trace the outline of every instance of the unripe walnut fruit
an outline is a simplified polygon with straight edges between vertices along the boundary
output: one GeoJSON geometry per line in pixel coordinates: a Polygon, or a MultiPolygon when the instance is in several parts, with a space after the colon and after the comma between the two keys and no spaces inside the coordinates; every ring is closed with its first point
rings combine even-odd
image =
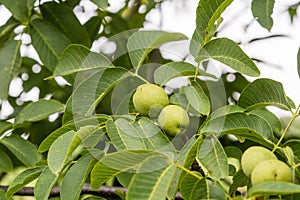
{"type": "Polygon", "coordinates": [[[243,154],[241,158],[241,164],[243,172],[249,177],[250,177],[253,170],[257,164],[263,161],[267,160],[271,160],[275,159],[276,161],[277,157],[271,151],[263,147],[259,146],[251,146],[253,147],[249,147],[243,154]]]}
{"type": "Polygon", "coordinates": [[[189,124],[189,117],[186,111],[181,107],[177,105],[169,105],[162,109],[162,110],[158,117],[158,122],[161,127],[167,134],[168,135],[173,137],[174,136],[180,133],[183,133],[187,128],[189,124]]]}
{"type": "Polygon", "coordinates": [[[149,116],[155,118],[157,117],[162,108],[168,105],[169,101],[168,96],[162,88],[154,84],[144,84],[139,86],[133,96],[133,104],[136,110],[142,115],[149,116]]]}
{"type": "Polygon", "coordinates": [[[251,181],[253,186],[254,186],[260,183],[268,181],[277,181],[292,182],[293,177],[292,176],[292,172],[288,165],[283,162],[279,160],[265,160],[256,165],[251,174],[251,181]]]}

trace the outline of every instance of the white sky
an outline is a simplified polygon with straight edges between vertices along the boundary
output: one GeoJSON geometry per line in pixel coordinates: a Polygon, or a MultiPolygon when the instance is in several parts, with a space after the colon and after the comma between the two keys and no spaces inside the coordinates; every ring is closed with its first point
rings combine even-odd
{"type": "MultiPolygon", "coordinates": [[[[261,77],[271,78],[282,83],[288,96],[292,98],[296,104],[300,104],[300,93],[299,91],[300,81],[297,70],[297,52],[300,45],[300,17],[295,18],[295,23],[291,26],[287,12],[283,12],[287,9],[287,6],[298,2],[298,0],[285,0],[283,1],[277,0],[275,4],[275,8],[273,13],[274,25],[272,29],[271,34],[285,34],[289,36],[284,38],[276,38],[258,42],[247,44],[248,41],[259,36],[266,36],[270,34],[268,31],[262,28],[253,18],[250,8],[251,0],[235,0],[229,8],[223,13],[225,27],[218,37],[228,37],[238,42],[241,42],[241,46],[249,56],[262,59],[281,68],[277,68],[269,65],[258,64],[261,73],[261,77]],[[244,29],[245,23],[253,22],[246,33],[244,29]]],[[[199,0],[173,0],[162,3],[162,16],[156,10],[150,14],[149,19],[153,22],[147,23],[147,27],[153,28],[161,26],[163,30],[175,31],[183,33],[189,37],[191,37],[195,28],[195,11],[199,0]],[[162,23],[160,23],[160,17],[162,17],[162,23]]],[[[10,13],[0,5],[0,26],[3,25],[10,16],[10,13]]],[[[122,1],[111,0],[112,10],[122,5],[122,1]]],[[[90,1],[84,0],[85,3],[90,1]]]]}

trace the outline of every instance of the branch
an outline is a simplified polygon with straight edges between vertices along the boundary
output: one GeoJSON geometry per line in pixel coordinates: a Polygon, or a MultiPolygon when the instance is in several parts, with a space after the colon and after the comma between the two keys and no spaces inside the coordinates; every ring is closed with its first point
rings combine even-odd
{"type": "MultiPolygon", "coordinates": [[[[81,194],[91,194],[99,196],[106,198],[107,197],[119,197],[116,192],[116,191],[120,191],[127,192],[127,189],[122,187],[117,187],[113,186],[113,187],[106,186],[102,186],[97,190],[92,190],[90,184],[84,184],[84,185],[81,191],[81,194]]],[[[15,193],[15,195],[24,196],[34,196],[34,187],[25,187],[15,193]]],[[[60,188],[59,186],[55,186],[52,190],[50,194],[50,197],[59,197],[60,195],[60,188]]],[[[181,200],[183,199],[180,194],[181,193],[177,193],[176,198],[176,200],[181,200]]],[[[0,186],[0,189],[6,191],[8,190],[8,186],[0,186]]]]}

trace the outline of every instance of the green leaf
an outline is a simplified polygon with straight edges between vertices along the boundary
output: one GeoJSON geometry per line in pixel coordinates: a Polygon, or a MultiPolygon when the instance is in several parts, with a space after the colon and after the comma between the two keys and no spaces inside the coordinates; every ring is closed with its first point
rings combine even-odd
{"type": "Polygon", "coordinates": [[[299,47],[297,55],[297,63],[298,75],[300,79],[300,47],[299,47]]]}
{"type": "Polygon", "coordinates": [[[185,173],[185,175],[180,185],[180,189],[181,193],[186,200],[192,200],[207,199],[211,199],[226,200],[226,194],[219,184],[215,183],[212,183],[208,180],[204,178],[200,179],[199,179],[195,176],[199,176],[198,172],[191,172],[191,174],[185,173]]]}
{"type": "Polygon", "coordinates": [[[38,151],[42,153],[48,150],[55,140],[62,135],[72,130],[76,131],[77,129],[78,128],[89,125],[94,125],[101,124],[105,123],[108,119],[109,118],[107,115],[99,114],[101,115],[97,115],[95,120],[95,116],[87,117],[81,119],[77,119],[76,122],[76,126],[74,122],[71,122],[66,124],[52,132],[48,137],[44,139],[42,143],[40,145],[38,151]]]}
{"type": "Polygon", "coordinates": [[[40,155],[37,151],[37,149],[35,145],[28,141],[17,135],[11,135],[11,136],[1,139],[0,142],[1,143],[13,153],[21,162],[27,166],[34,166],[40,159],[40,155]]]}
{"type": "Polygon", "coordinates": [[[282,129],[282,125],[281,122],[275,114],[265,108],[257,108],[259,109],[255,109],[249,112],[250,113],[254,115],[256,115],[264,119],[269,124],[273,131],[274,132],[278,134],[281,133],[282,129]]]}
{"type": "Polygon", "coordinates": [[[156,152],[153,152],[141,150],[139,151],[121,151],[113,153],[107,155],[101,160],[96,164],[91,173],[91,185],[93,190],[97,189],[104,183],[108,180],[116,176],[121,173],[125,172],[134,173],[139,173],[152,172],[166,167],[170,165],[169,160],[163,155],[156,152]],[[144,167],[138,171],[139,167],[145,163],[149,164],[144,167]]]}
{"type": "Polygon", "coordinates": [[[52,133],[45,138],[39,146],[38,151],[41,153],[46,152],[57,138],[66,133],[72,130],[75,130],[76,128],[74,123],[69,123],[67,124],[66,124],[52,132],[52,133]]]}
{"type": "MultiPolygon", "coordinates": [[[[190,168],[195,160],[196,159],[198,143],[201,141],[202,137],[202,136],[197,138],[194,136],[188,140],[180,150],[176,156],[176,162],[177,164],[186,168],[190,168]]],[[[177,192],[179,188],[182,178],[185,174],[185,172],[179,169],[177,169],[176,173],[168,192],[168,196],[166,196],[170,199],[175,198],[177,192]]]]}
{"type": "Polygon", "coordinates": [[[3,4],[12,14],[15,19],[21,22],[26,23],[28,19],[29,15],[27,7],[27,1],[25,0],[18,0],[14,1],[8,0],[0,0],[0,4],[3,4]]]}
{"type": "Polygon", "coordinates": [[[199,3],[196,12],[196,27],[194,32],[192,38],[190,45],[190,51],[193,56],[196,57],[199,55],[200,50],[202,47],[204,45],[211,40],[211,39],[215,34],[218,25],[215,25],[217,20],[219,19],[221,15],[225,10],[232,2],[234,0],[214,0],[213,2],[211,1],[199,1],[199,3]]]}
{"type": "Polygon", "coordinates": [[[10,184],[6,194],[6,198],[10,198],[12,195],[21,189],[29,183],[36,179],[42,172],[45,167],[41,166],[37,167],[27,169],[19,174],[17,176],[10,184]]]}
{"type": "Polygon", "coordinates": [[[82,145],[85,148],[93,148],[105,137],[107,138],[105,134],[107,132],[104,132],[102,127],[100,126],[91,125],[87,125],[87,126],[80,127],[78,131],[77,130],[77,135],[80,137],[82,145]]]}
{"type": "Polygon", "coordinates": [[[211,134],[206,137],[203,141],[203,142],[199,143],[197,155],[197,159],[203,167],[207,170],[210,177],[214,179],[218,179],[225,178],[227,177],[229,173],[228,162],[227,156],[219,140],[217,139],[215,135],[211,134]]]}
{"type": "Polygon", "coordinates": [[[93,156],[89,154],[85,156],[76,161],[76,163],[69,169],[64,177],[61,188],[61,192],[60,194],[62,199],[79,199],[80,194],[84,183],[88,176],[90,172],[96,163],[97,161],[93,156]]]}
{"type": "Polygon", "coordinates": [[[0,45],[2,46],[5,42],[7,40],[12,36],[16,34],[12,31],[19,25],[21,24],[12,17],[4,24],[4,25],[0,27],[0,45]]]}
{"type": "Polygon", "coordinates": [[[81,200],[107,200],[105,198],[97,196],[87,196],[89,197],[85,197],[81,200]]]}
{"type": "Polygon", "coordinates": [[[52,72],[53,72],[58,61],[61,55],[64,50],[71,42],[63,33],[54,26],[51,24],[43,20],[39,19],[35,19],[31,21],[30,26],[31,24],[30,34],[32,41],[33,46],[34,46],[38,53],[41,60],[46,67],[52,72]]]}
{"type": "Polygon", "coordinates": [[[267,181],[269,182],[264,182],[257,185],[249,189],[247,193],[247,196],[266,195],[282,195],[291,194],[300,193],[300,185],[286,182],[274,181],[267,181]]]}
{"type": "Polygon", "coordinates": [[[224,106],[223,106],[213,111],[209,117],[210,120],[215,118],[223,116],[234,113],[242,113],[246,110],[236,105],[226,105],[224,106]]]}
{"type": "Polygon", "coordinates": [[[143,63],[149,53],[153,50],[159,47],[163,44],[170,42],[187,39],[188,38],[184,35],[180,33],[170,33],[162,31],[141,31],[134,33],[129,37],[127,45],[129,53],[130,59],[134,68],[139,68],[143,63]]]}
{"type": "Polygon", "coordinates": [[[63,110],[65,108],[64,107],[59,101],[53,100],[49,99],[51,100],[40,99],[39,101],[28,104],[24,109],[19,112],[15,118],[15,126],[24,123],[25,121],[29,122],[33,122],[41,120],[48,117],[50,115],[63,110]]]}
{"type": "Polygon", "coordinates": [[[77,134],[73,131],[70,131],[66,133],[57,138],[51,146],[49,150],[47,161],[50,169],[54,174],[58,174],[63,168],[67,162],[71,159],[70,157],[74,150],[77,148],[81,141],[77,134]]]}
{"type": "Polygon", "coordinates": [[[88,75],[83,74],[77,75],[78,80],[75,84],[75,89],[72,95],[69,99],[67,103],[63,120],[65,122],[71,118],[75,115],[75,120],[82,117],[86,117],[93,114],[96,107],[112,88],[121,80],[129,75],[127,70],[123,68],[115,67],[109,67],[104,70],[100,70],[95,72],[88,75]]]}
{"type": "Polygon", "coordinates": [[[41,200],[48,200],[50,194],[54,186],[58,179],[58,176],[57,176],[51,172],[51,171],[47,166],[40,175],[41,176],[39,176],[34,188],[34,195],[36,199],[41,200]]]}
{"type": "Polygon", "coordinates": [[[198,112],[201,114],[206,115],[208,115],[210,112],[210,102],[208,98],[202,88],[200,84],[196,81],[192,80],[190,86],[185,86],[184,88],[184,92],[187,98],[187,99],[191,106],[192,107],[198,112]]]}
{"type": "Polygon", "coordinates": [[[201,130],[201,133],[212,133],[233,134],[239,137],[243,137],[259,143],[267,147],[272,148],[273,144],[267,140],[272,138],[272,130],[269,124],[264,120],[262,118],[255,115],[250,115],[243,113],[233,113],[227,115],[215,118],[205,123],[201,130]]]}
{"type": "Polygon", "coordinates": [[[182,179],[180,185],[180,191],[184,199],[191,200],[206,199],[210,199],[209,196],[209,191],[207,191],[208,187],[207,186],[207,181],[205,178],[199,179],[197,176],[201,177],[201,174],[197,172],[193,172],[192,170],[192,174],[186,173],[185,174],[182,179]],[[195,176],[191,175],[194,174],[195,174],[195,176]]]}
{"type": "Polygon", "coordinates": [[[106,10],[106,9],[108,6],[108,0],[90,0],[94,3],[100,8],[104,10],[106,10]]]}
{"type": "MultiPolygon", "coordinates": [[[[0,190],[0,199],[7,199],[5,198],[6,192],[1,189],[0,190]]],[[[11,200],[10,198],[9,200],[11,200]]]]}
{"type": "Polygon", "coordinates": [[[15,75],[17,68],[20,67],[21,63],[20,50],[21,41],[10,40],[4,43],[4,45],[0,47],[0,59],[0,64],[1,68],[0,75],[0,86],[1,84],[0,91],[0,99],[5,99],[8,97],[8,93],[9,87],[11,81],[15,75]]]}
{"type": "Polygon", "coordinates": [[[64,52],[59,60],[57,65],[54,71],[53,76],[63,76],[79,72],[80,71],[86,71],[94,69],[105,68],[112,65],[111,61],[103,55],[99,53],[92,52],[87,48],[81,45],[75,44],[73,44],[68,46],[64,52]]]}
{"type": "Polygon", "coordinates": [[[252,1],[252,5],[251,7],[253,16],[256,18],[260,25],[267,29],[269,31],[270,31],[273,25],[273,20],[271,16],[272,15],[274,6],[275,0],[254,0],[252,1]]]}
{"type": "Polygon", "coordinates": [[[97,39],[97,37],[99,30],[101,26],[102,21],[102,17],[98,16],[94,16],[90,18],[84,25],[84,26],[86,29],[90,37],[90,40],[93,41],[97,39]]]}
{"type": "Polygon", "coordinates": [[[200,51],[198,56],[195,60],[198,62],[200,62],[204,60],[209,58],[214,59],[226,65],[227,65],[238,72],[239,72],[246,75],[256,77],[260,75],[260,71],[252,60],[252,59],[248,57],[246,53],[233,41],[227,38],[219,38],[212,40],[204,45],[202,49],[200,51]]]}
{"type": "Polygon", "coordinates": [[[37,1],[35,0],[27,0],[27,7],[31,15],[31,10],[33,9],[34,5],[34,3],[37,1]]]}
{"type": "Polygon", "coordinates": [[[13,170],[13,164],[11,159],[10,158],[5,152],[1,151],[0,152],[0,171],[3,172],[9,172],[13,170]]]}
{"type": "Polygon", "coordinates": [[[5,132],[8,130],[12,128],[13,124],[9,122],[4,121],[0,121],[0,136],[5,132]]]}
{"type": "Polygon", "coordinates": [[[247,185],[250,180],[245,174],[244,174],[242,169],[241,169],[236,173],[235,173],[233,177],[233,181],[229,188],[229,194],[231,195],[235,193],[238,187],[242,187],[247,185]]]}
{"type": "Polygon", "coordinates": [[[116,149],[119,151],[122,150],[146,150],[147,148],[145,142],[144,144],[143,135],[134,127],[135,126],[127,121],[127,120],[120,118],[115,121],[109,120],[106,125],[108,136],[116,149]]]}
{"type": "MultiPolygon", "coordinates": [[[[132,180],[128,188],[128,192],[126,197],[127,199],[138,200],[149,200],[147,199],[156,200],[165,200],[166,198],[167,193],[172,181],[176,171],[176,165],[172,164],[164,168],[154,171],[143,173],[137,173],[134,175],[132,180]]],[[[144,163],[139,167],[143,172],[143,167],[149,168],[148,167],[149,163],[144,163]]]]}
{"type": "Polygon", "coordinates": [[[168,81],[174,78],[184,76],[195,76],[196,74],[199,76],[204,76],[213,78],[217,78],[213,75],[208,73],[201,69],[198,69],[193,65],[189,63],[183,62],[169,62],[163,65],[162,65],[155,70],[154,75],[154,82],[161,85],[165,85],[168,81]]]}
{"type": "Polygon", "coordinates": [[[257,79],[249,84],[242,92],[240,96],[238,101],[238,105],[249,110],[250,110],[261,107],[270,106],[277,106],[280,108],[286,109],[287,110],[291,110],[290,105],[285,94],[283,87],[281,83],[270,79],[264,78],[260,78],[262,79],[257,79]]]}
{"type": "Polygon", "coordinates": [[[134,124],[136,129],[140,133],[143,140],[146,146],[146,150],[151,150],[159,152],[166,155],[170,160],[173,160],[175,156],[176,151],[175,148],[166,135],[163,133],[161,131],[154,123],[152,120],[146,117],[142,117],[138,122],[134,124]]]}
{"type": "Polygon", "coordinates": [[[91,43],[89,35],[87,31],[84,26],[80,23],[78,19],[75,15],[71,7],[68,6],[62,3],[50,2],[46,2],[48,3],[43,3],[40,7],[43,17],[61,30],[72,42],[73,43],[81,44],[90,47],[91,43]]]}

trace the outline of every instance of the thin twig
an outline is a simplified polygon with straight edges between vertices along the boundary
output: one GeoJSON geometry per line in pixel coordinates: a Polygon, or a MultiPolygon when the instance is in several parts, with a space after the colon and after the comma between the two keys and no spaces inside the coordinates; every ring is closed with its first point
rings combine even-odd
{"type": "MultiPolygon", "coordinates": [[[[102,186],[97,190],[92,190],[90,184],[84,184],[84,185],[81,191],[81,194],[92,194],[97,196],[106,197],[119,197],[116,192],[117,191],[127,192],[127,190],[126,188],[113,186],[114,187],[106,186],[102,186]]],[[[24,196],[34,196],[34,187],[25,187],[15,193],[15,195],[24,196]]],[[[62,189],[58,186],[55,186],[52,190],[50,194],[50,197],[59,197],[60,195],[60,189],[62,189]]],[[[181,197],[180,193],[177,193],[176,198],[176,200],[183,200],[182,195],[181,197]]],[[[0,189],[6,191],[8,190],[8,186],[0,186],[0,189]]]]}

